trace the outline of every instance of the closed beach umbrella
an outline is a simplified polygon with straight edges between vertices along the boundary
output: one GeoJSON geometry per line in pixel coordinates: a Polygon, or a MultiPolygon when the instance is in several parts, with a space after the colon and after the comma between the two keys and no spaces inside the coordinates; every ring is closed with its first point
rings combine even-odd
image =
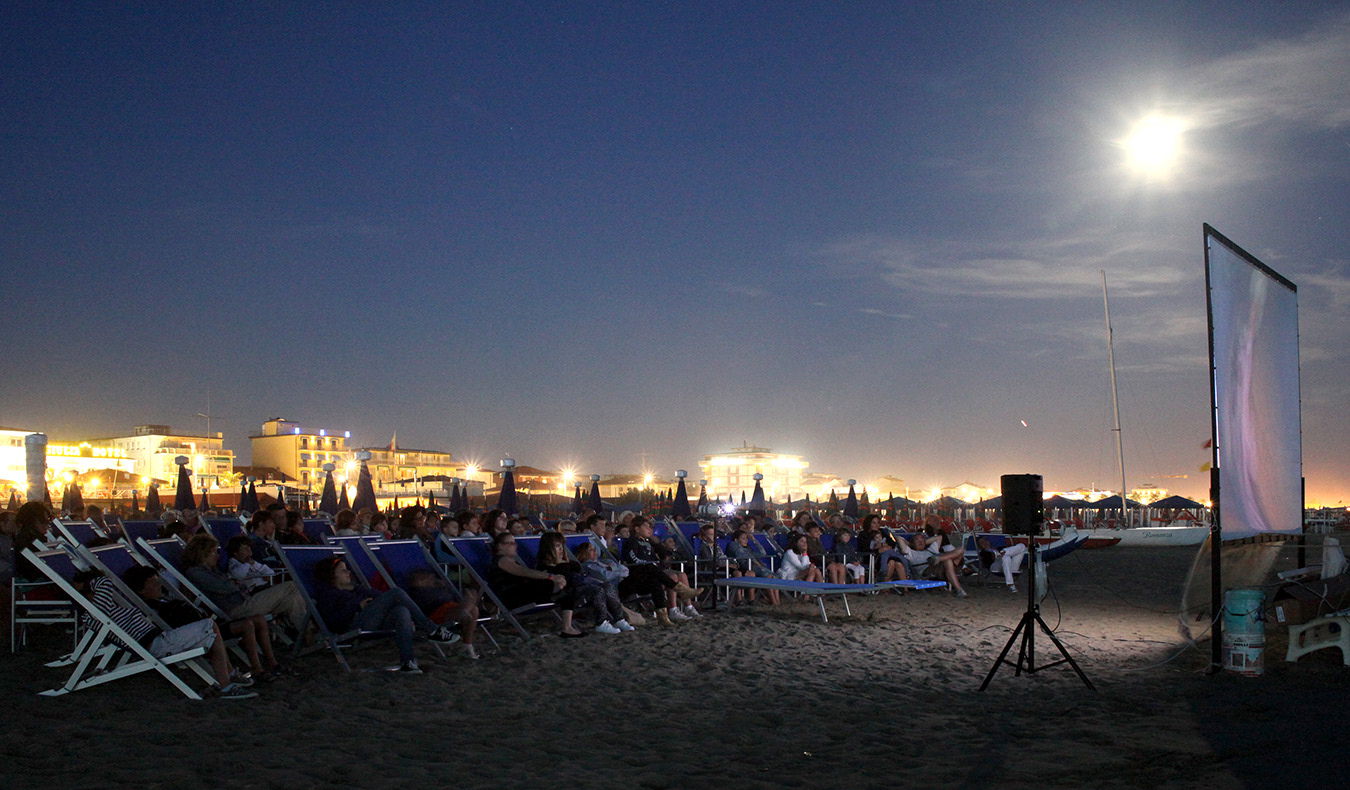
{"type": "Polygon", "coordinates": [[[153,516],[157,516],[162,512],[163,508],[161,503],[157,484],[152,483],[149,488],[146,504],[146,512],[153,516]]]}
{"type": "Polygon", "coordinates": [[[854,487],[856,482],[855,480],[849,480],[849,491],[843,509],[843,515],[852,518],[858,518],[859,512],[858,501],[854,487]]]}
{"type": "Polygon", "coordinates": [[[241,480],[241,487],[238,499],[238,504],[236,510],[241,511],[245,511],[248,503],[248,484],[246,480],[241,480]]]}
{"type": "Polygon", "coordinates": [[[339,511],[347,509],[350,509],[350,504],[346,485],[345,481],[340,490],[337,507],[339,511]]]}
{"type": "Polygon", "coordinates": [[[42,502],[50,509],[52,506],[52,501],[49,489],[44,480],[43,487],[43,493],[42,502]]]}
{"type": "Polygon", "coordinates": [[[11,493],[6,510],[17,511],[20,505],[19,505],[16,491],[11,491],[11,493]]]}
{"type": "Polygon", "coordinates": [[[700,480],[700,495],[696,506],[701,510],[709,504],[706,488],[707,480],[700,480]]]}
{"type": "Polygon", "coordinates": [[[187,467],[187,458],[179,455],[176,460],[179,468],[174,506],[176,510],[196,509],[196,503],[189,478],[189,471],[187,467]]]}
{"type": "Polygon", "coordinates": [[[588,507],[598,513],[603,511],[603,504],[600,493],[598,484],[601,476],[593,473],[590,477],[592,483],[587,502],[588,507]]]}
{"type": "Polygon", "coordinates": [[[332,463],[324,463],[325,478],[318,510],[331,515],[336,514],[338,507],[337,494],[332,472],[335,467],[332,463]]]}
{"type": "Polygon", "coordinates": [[[579,514],[582,510],[584,505],[580,486],[579,484],[575,486],[575,491],[572,504],[571,506],[572,510],[571,512],[579,514]]]}
{"type": "Polygon", "coordinates": [[[744,489],[741,492],[741,506],[745,508],[746,502],[746,495],[744,489]]]}
{"type": "Polygon", "coordinates": [[[828,503],[828,507],[832,510],[836,510],[839,505],[837,494],[833,488],[831,490],[830,497],[828,503]]]}
{"type": "Polygon", "coordinates": [[[260,509],[260,504],[256,490],[256,485],[255,481],[249,480],[248,493],[246,510],[251,513],[256,512],[260,509]]]}
{"type": "Polygon", "coordinates": [[[207,489],[204,488],[201,495],[200,504],[200,510],[205,511],[211,507],[208,497],[207,489]]]}
{"type": "Polygon", "coordinates": [[[72,484],[68,483],[64,486],[63,491],[60,511],[67,513],[71,510],[72,490],[72,484]]]}
{"type": "Polygon", "coordinates": [[[688,500],[687,491],[685,481],[686,474],[685,470],[677,470],[676,474],[678,481],[671,508],[671,515],[676,518],[687,518],[692,515],[688,500]]]}
{"type": "Polygon", "coordinates": [[[78,483],[74,483],[71,501],[71,509],[81,508],[85,507],[82,495],[82,491],[78,483]]]}
{"type": "Polygon", "coordinates": [[[457,480],[452,485],[449,507],[452,512],[458,512],[463,509],[460,504],[460,486],[457,480]]]}
{"type": "Polygon", "coordinates": [[[756,473],[753,477],[755,483],[753,491],[748,507],[749,512],[759,515],[764,514],[767,510],[764,491],[761,482],[763,477],[761,473],[756,473]]]}
{"type": "Polygon", "coordinates": [[[516,462],[510,458],[506,458],[501,461],[503,469],[502,483],[497,504],[497,508],[510,515],[515,515],[518,507],[517,495],[513,470],[516,462]]]}
{"type": "MultiPolygon", "coordinates": [[[[368,509],[373,512],[378,510],[372,479],[366,459],[362,458],[357,484],[355,497],[352,503],[352,509],[358,511],[362,509],[368,509]]],[[[362,452],[368,458],[370,454],[366,451],[362,452]]]]}
{"type": "Polygon", "coordinates": [[[859,508],[866,513],[870,508],[869,496],[865,488],[859,500],[859,508]]]}
{"type": "Polygon", "coordinates": [[[138,493],[134,488],[131,493],[132,495],[131,504],[131,508],[132,512],[140,510],[139,509],[138,493]]]}

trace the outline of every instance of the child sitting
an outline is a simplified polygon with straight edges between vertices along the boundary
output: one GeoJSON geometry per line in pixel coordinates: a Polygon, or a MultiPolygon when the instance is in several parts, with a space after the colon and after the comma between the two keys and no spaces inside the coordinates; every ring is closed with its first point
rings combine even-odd
{"type": "Polygon", "coordinates": [[[428,569],[420,569],[410,572],[408,578],[408,595],[432,622],[442,626],[451,621],[459,624],[466,656],[475,660],[479,658],[474,642],[479,614],[477,590],[466,589],[462,598],[445,579],[428,569]]]}

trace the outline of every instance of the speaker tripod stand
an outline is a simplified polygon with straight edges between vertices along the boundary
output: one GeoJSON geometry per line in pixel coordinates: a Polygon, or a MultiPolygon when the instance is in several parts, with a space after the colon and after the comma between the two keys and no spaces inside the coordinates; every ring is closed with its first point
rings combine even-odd
{"type": "Polygon", "coordinates": [[[986,676],[979,690],[983,691],[987,688],[1002,665],[1006,664],[1014,668],[1016,677],[1024,672],[1031,674],[1067,663],[1089,689],[1095,691],[1094,686],[1042,618],[1040,614],[1036,586],[1038,547],[1036,536],[1032,535],[1028,537],[1029,547],[1026,585],[1028,593],[1027,608],[1019,623],[986,676]],[[1035,634],[1038,626],[1050,640],[1063,658],[1037,666],[1035,656],[1035,634]],[[1020,639],[1019,653],[1016,662],[1006,659],[1013,646],[1020,639]]]}

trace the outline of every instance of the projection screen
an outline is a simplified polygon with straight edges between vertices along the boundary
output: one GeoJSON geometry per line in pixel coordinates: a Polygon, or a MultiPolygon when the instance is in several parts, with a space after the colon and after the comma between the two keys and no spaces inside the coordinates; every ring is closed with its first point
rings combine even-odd
{"type": "Polygon", "coordinates": [[[1297,286],[1205,224],[1205,252],[1211,346],[1214,466],[1218,471],[1217,507],[1224,540],[1264,533],[1301,531],[1302,517],[1301,425],[1297,301],[1297,286]]]}

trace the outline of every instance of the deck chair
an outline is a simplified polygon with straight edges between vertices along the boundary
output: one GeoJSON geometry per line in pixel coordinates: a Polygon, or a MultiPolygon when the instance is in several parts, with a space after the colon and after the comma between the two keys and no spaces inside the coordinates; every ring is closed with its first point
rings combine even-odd
{"type": "Polygon", "coordinates": [[[382,536],[348,536],[324,535],[324,541],[330,545],[341,546],[347,553],[348,558],[357,568],[368,585],[377,590],[384,590],[391,589],[377,564],[368,552],[361,547],[372,540],[382,540],[382,536]]]}
{"type": "Polygon", "coordinates": [[[205,527],[210,534],[218,541],[222,548],[226,546],[231,538],[244,534],[244,526],[238,519],[211,519],[206,523],[205,527]]]}
{"type": "Polygon", "coordinates": [[[72,545],[87,546],[96,541],[107,539],[107,535],[90,520],[76,521],[57,518],[52,519],[52,525],[57,535],[72,545]]]}
{"type": "MultiPolygon", "coordinates": [[[[40,580],[25,580],[15,576],[10,580],[10,621],[11,653],[17,653],[19,649],[27,644],[29,625],[70,625],[73,629],[73,639],[72,652],[79,642],[80,632],[77,609],[71,602],[62,596],[60,590],[45,577],[40,580]]],[[[33,543],[34,554],[44,555],[60,551],[64,564],[71,564],[70,578],[77,571],[89,567],[82,561],[77,561],[63,551],[59,545],[51,545],[40,540],[33,543]]]]}
{"type": "MultiPolygon", "coordinates": [[[[511,625],[524,640],[531,641],[533,637],[521,622],[521,618],[539,613],[552,613],[556,607],[551,603],[530,603],[512,609],[507,607],[488,582],[489,572],[492,562],[491,542],[489,538],[458,538],[447,541],[459,560],[461,567],[470,574],[481,591],[483,600],[491,602],[496,607],[501,618],[511,625]]],[[[521,538],[517,537],[518,552],[521,538]]],[[[522,554],[522,562],[529,565],[522,554]]]]}
{"type": "Polygon", "coordinates": [[[135,543],[139,539],[153,540],[159,538],[161,525],[158,521],[122,521],[121,524],[123,533],[130,542],[135,543]]]}
{"type": "MultiPolygon", "coordinates": [[[[363,580],[362,573],[342,547],[330,545],[320,546],[298,546],[277,544],[277,552],[304,599],[307,611],[307,622],[313,623],[318,633],[320,643],[315,649],[329,648],[345,671],[351,672],[351,667],[342,651],[355,648],[358,642],[371,642],[378,639],[392,638],[393,631],[352,629],[341,633],[333,631],[323,619],[315,602],[315,592],[317,588],[315,569],[319,562],[332,557],[339,557],[347,562],[354,581],[369,590],[372,596],[379,592],[359,583],[363,580]]],[[[297,640],[294,652],[298,655],[301,651],[301,643],[297,640]]],[[[445,654],[432,642],[433,649],[443,658],[445,654]]],[[[305,628],[303,623],[299,628],[302,634],[305,628]]]]}
{"type": "Polygon", "coordinates": [[[1327,615],[1315,618],[1301,625],[1290,625],[1288,632],[1289,637],[1285,661],[1294,662],[1304,655],[1326,648],[1340,648],[1343,665],[1350,666],[1350,608],[1327,615]]]}
{"type": "Polygon", "coordinates": [[[326,536],[333,535],[332,523],[328,520],[316,519],[303,519],[302,526],[304,532],[310,539],[316,543],[322,543],[326,536]]]}
{"type": "MultiPolygon", "coordinates": [[[[462,598],[462,588],[452,579],[419,540],[396,540],[394,541],[360,542],[351,550],[366,552],[390,588],[397,587],[410,593],[409,578],[414,571],[423,570],[433,574],[450,585],[455,594],[462,598]]],[[[479,629],[495,647],[500,647],[486,624],[496,620],[497,616],[482,615],[481,611],[477,620],[479,629]]]]}
{"type": "Polygon", "coordinates": [[[66,566],[60,556],[66,552],[49,552],[35,553],[25,548],[24,556],[65,594],[77,606],[96,624],[82,641],[73,662],[74,669],[64,685],[39,693],[44,696],[59,696],[148,671],[156,671],[189,699],[200,700],[201,696],[172,670],[171,666],[182,666],[190,669],[209,684],[214,681],[213,674],[198,660],[207,653],[205,648],[198,648],[161,658],[157,658],[75,588],[69,579],[73,576],[73,564],[66,566]]]}

